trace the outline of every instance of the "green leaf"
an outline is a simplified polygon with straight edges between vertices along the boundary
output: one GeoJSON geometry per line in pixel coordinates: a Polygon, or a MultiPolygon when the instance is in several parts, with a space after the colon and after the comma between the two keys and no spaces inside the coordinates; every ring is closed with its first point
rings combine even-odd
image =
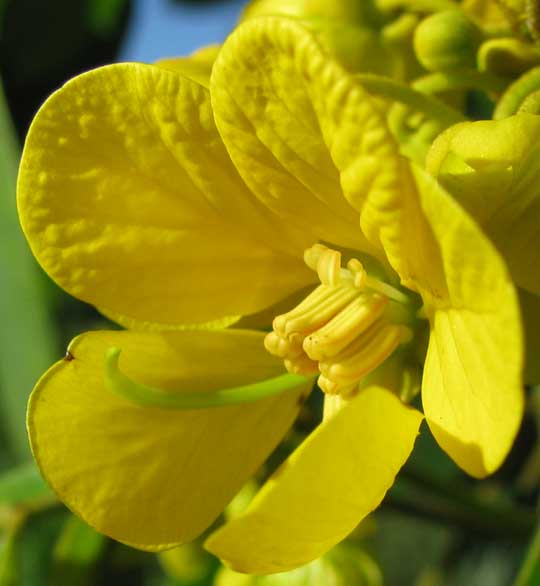
{"type": "Polygon", "coordinates": [[[90,29],[95,34],[99,36],[109,36],[119,27],[128,4],[128,0],[89,0],[86,5],[86,20],[90,29]]]}
{"type": "Polygon", "coordinates": [[[30,459],[30,452],[26,435],[25,416],[27,399],[36,380],[55,359],[55,343],[50,317],[43,302],[37,266],[30,253],[19,226],[16,209],[15,190],[19,151],[7,105],[0,85],[0,233],[2,237],[0,252],[1,281],[0,293],[0,407],[3,417],[2,426],[6,433],[14,458],[18,460],[30,459]]]}
{"type": "Polygon", "coordinates": [[[51,490],[42,478],[34,463],[30,463],[10,470],[0,475],[0,505],[25,505],[51,500],[55,498],[51,490]]]}
{"type": "Polygon", "coordinates": [[[0,541],[0,586],[19,586],[20,582],[20,574],[17,561],[17,556],[16,539],[18,526],[17,521],[13,518],[13,526],[6,530],[0,541]]]}
{"type": "MultiPolygon", "coordinates": [[[[0,586],[49,586],[48,580],[54,544],[66,518],[66,510],[57,507],[25,517],[15,518],[8,532],[0,553],[0,586]]],[[[56,583],[68,586],[69,583],[56,583]]]]}
{"type": "Polygon", "coordinates": [[[104,550],[106,539],[103,535],[97,532],[77,517],[71,515],[66,522],[54,549],[49,584],[53,586],[61,584],[73,584],[79,586],[84,586],[92,584],[92,573],[104,550]]]}

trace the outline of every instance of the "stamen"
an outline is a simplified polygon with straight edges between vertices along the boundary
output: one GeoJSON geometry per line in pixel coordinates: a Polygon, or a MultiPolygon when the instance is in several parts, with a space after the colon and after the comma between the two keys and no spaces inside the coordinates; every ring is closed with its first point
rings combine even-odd
{"type": "Polygon", "coordinates": [[[282,358],[288,371],[293,374],[307,376],[319,373],[318,385],[329,396],[339,395],[342,399],[350,398],[357,392],[361,379],[382,364],[400,344],[409,342],[412,337],[412,330],[400,324],[409,323],[411,307],[407,296],[396,288],[368,274],[359,259],[348,260],[347,268],[341,268],[341,254],[319,243],[304,252],[305,263],[318,273],[321,284],[296,307],[287,313],[276,317],[273,322],[273,331],[265,337],[265,347],[271,353],[282,358]]]}
{"type": "Polygon", "coordinates": [[[331,250],[326,250],[321,256],[317,265],[317,272],[320,280],[323,285],[335,286],[339,285],[340,281],[341,253],[331,250]]]}
{"type": "Polygon", "coordinates": [[[273,324],[273,329],[283,337],[289,337],[293,332],[304,333],[309,333],[323,325],[346,306],[358,295],[358,291],[348,287],[332,287],[320,285],[293,310],[274,319],[273,324]]]}
{"type": "Polygon", "coordinates": [[[386,283],[366,274],[364,282],[365,287],[378,292],[393,300],[403,304],[407,304],[409,300],[407,296],[399,291],[397,289],[386,283]]]}
{"type": "Polygon", "coordinates": [[[321,255],[329,248],[321,244],[318,243],[305,250],[304,255],[304,261],[307,266],[313,270],[317,272],[318,263],[321,255]]]}
{"type": "Polygon", "coordinates": [[[318,386],[327,394],[332,395],[339,395],[344,397],[348,397],[353,394],[358,385],[358,380],[351,384],[345,384],[333,381],[321,374],[317,381],[318,386]]]}
{"type": "Polygon", "coordinates": [[[382,316],[388,299],[379,295],[368,295],[364,294],[358,297],[323,327],[307,337],[303,344],[303,348],[310,358],[314,360],[322,360],[336,355],[347,346],[359,335],[366,330],[377,320],[382,316]]]}
{"type": "Polygon", "coordinates": [[[303,340],[302,336],[293,333],[288,339],[280,336],[275,332],[271,332],[265,337],[264,342],[265,347],[270,354],[283,358],[293,358],[302,354],[303,352],[302,344],[303,340]]]}
{"type": "Polygon", "coordinates": [[[284,364],[288,372],[295,375],[312,376],[318,374],[319,370],[317,362],[310,359],[304,354],[294,358],[288,358],[284,360],[284,364]]]}
{"type": "Polygon", "coordinates": [[[341,277],[341,252],[329,248],[321,244],[315,244],[314,246],[304,252],[304,260],[309,267],[317,271],[320,281],[324,285],[335,286],[339,285],[341,277]]]}
{"type": "Polygon", "coordinates": [[[331,359],[319,362],[319,368],[322,374],[332,381],[343,383],[352,383],[359,380],[364,376],[370,373],[389,357],[400,343],[402,335],[402,326],[393,325],[382,322],[373,326],[340,354],[331,359]]]}
{"type": "Polygon", "coordinates": [[[353,283],[356,288],[361,289],[365,286],[365,282],[367,274],[361,262],[357,259],[352,259],[347,262],[347,267],[353,276],[353,283]]]}
{"type": "Polygon", "coordinates": [[[295,390],[301,385],[305,385],[307,381],[305,377],[292,374],[284,375],[252,384],[210,392],[198,392],[168,391],[152,387],[133,381],[120,371],[118,365],[121,349],[112,346],[105,354],[105,369],[104,384],[109,391],[122,397],[140,406],[174,410],[205,409],[253,402],[282,393],[295,390]]]}

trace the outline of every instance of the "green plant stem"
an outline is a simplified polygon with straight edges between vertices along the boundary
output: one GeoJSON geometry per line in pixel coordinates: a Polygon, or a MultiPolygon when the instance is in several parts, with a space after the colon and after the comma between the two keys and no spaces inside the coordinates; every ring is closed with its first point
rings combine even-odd
{"type": "Polygon", "coordinates": [[[26,404],[29,393],[38,378],[53,361],[55,352],[55,342],[50,317],[44,303],[37,267],[25,242],[18,223],[15,199],[15,190],[19,153],[19,148],[2,88],[0,83],[0,232],[2,239],[0,250],[0,416],[12,457],[19,462],[31,458],[26,435],[25,420],[26,404]]]}
{"type": "Polygon", "coordinates": [[[493,538],[497,537],[523,539],[528,539],[537,521],[534,510],[511,506],[497,504],[478,499],[467,488],[434,478],[422,471],[408,467],[401,472],[401,480],[389,494],[388,504],[401,511],[414,514],[434,521],[453,524],[465,528],[469,531],[493,538]]]}
{"type": "Polygon", "coordinates": [[[537,586],[540,582],[540,524],[528,549],[523,563],[513,586],[537,586]]]}
{"type": "Polygon", "coordinates": [[[439,72],[430,74],[417,79],[412,84],[413,89],[428,94],[434,94],[452,90],[465,89],[474,89],[489,92],[502,93],[509,84],[509,80],[500,77],[487,72],[482,72],[474,70],[461,70],[454,72],[439,72]]]}

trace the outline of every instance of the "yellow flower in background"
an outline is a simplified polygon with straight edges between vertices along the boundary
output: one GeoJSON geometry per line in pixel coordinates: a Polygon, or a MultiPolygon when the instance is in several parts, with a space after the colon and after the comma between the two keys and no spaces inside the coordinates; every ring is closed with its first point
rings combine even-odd
{"type": "Polygon", "coordinates": [[[423,416],[398,398],[430,331],[422,382],[423,413],[438,443],[467,473],[481,478],[499,467],[513,441],[523,411],[521,327],[516,293],[502,258],[470,217],[431,177],[402,158],[381,114],[358,82],[331,59],[304,27],[284,18],[260,18],[241,25],[220,50],[207,88],[190,78],[194,69],[128,64],[100,68],[75,78],[49,98],[34,120],[24,150],[18,189],[20,218],[34,254],[51,277],[68,292],[93,305],[129,329],[121,332],[91,332],[74,339],[67,356],[42,377],[32,395],[28,418],[33,453],[44,475],[63,501],[98,530],[139,548],[158,550],[191,540],[205,530],[281,439],[294,420],[314,375],[327,396],[325,419],[262,488],[245,513],[212,534],[206,546],[235,569],[256,574],[283,571],[315,559],[346,536],[381,501],[410,452],[423,416]],[[204,409],[167,409],[128,400],[110,391],[117,374],[129,387],[181,394],[228,389],[279,377],[286,369],[307,378],[293,378],[289,391],[257,401],[204,409]],[[226,327],[254,314],[274,328],[270,334],[226,327]],[[105,372],[105,357],[112,347],[123,349],[120,371],[105,372]],[[273,306],[293,298],[284,311],[273,306]]]}

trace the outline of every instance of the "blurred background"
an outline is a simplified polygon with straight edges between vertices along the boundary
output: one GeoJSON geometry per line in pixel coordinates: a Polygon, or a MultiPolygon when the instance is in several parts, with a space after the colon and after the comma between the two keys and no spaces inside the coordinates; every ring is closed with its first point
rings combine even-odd
{"type": "MultiPolygon", "coordinates": [[[[38,377],[63,354],[69,340],[82,331],[112,326],[92,308],[71,298],[55,286],[36,265],[19,230],[15,205],[15,185],[19,153],[30,121],[43,100],[70,77],[94,67],[116,61],[151,62],[159,58],[188,54],[202,45],[221,42],[233,28],[246,2],[242,0],[0,0],[0,294],[0,586],[138,586],[213,585],[363,586],[398,585],[435,586],[495,586],[540,584],[540,575],[528,572],[527,582],[517,577],[529,551],[540,550],[539,539],[529,545],[534,529],[540,467],[536,422],[531,412],[526,418],[515,448],[502,470],[489,480],[478,484],[465,477],[435,445],[425,426],[412,459],[380,509],[356,530],[350,539],[322,559],[292,573],[260,578],[237,575],[224,569],[196,543],[158,556],[134,550],[97,534],[59,504],[39,476],[31,458],[25,428],[25,412],[28,396],[38,377]]],[[[288,439],[289,449],[298,443],[313,424],[308,411],[288,439]]],[[[256,488],[256,480],[238,498],[247,500],[256,488]]]]}

